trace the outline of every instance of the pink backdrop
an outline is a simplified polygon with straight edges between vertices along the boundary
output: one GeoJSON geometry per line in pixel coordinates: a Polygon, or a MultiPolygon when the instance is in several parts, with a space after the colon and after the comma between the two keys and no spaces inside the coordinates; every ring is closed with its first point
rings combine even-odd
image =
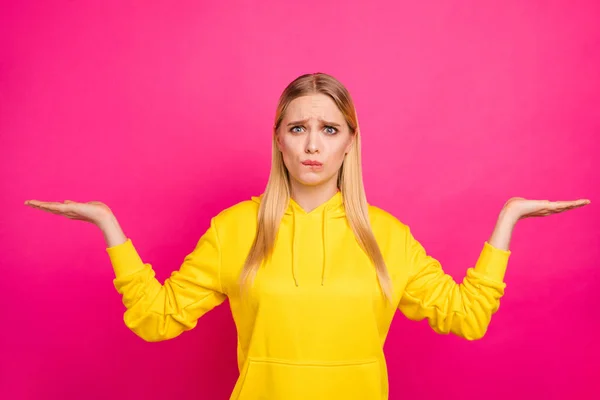
{"type": "Polygon", "coordinates": [[[474,343],[436,334],[424,323],[409,322],[399,312],[386,343],[391,399],[591,399],[600,390],[599,305],[600,297],[599,166],[600,88],[600,3],[592,1],[421,2],[362,2],[361,6],[320,1],[283,4],[276,1],[217,2],[29,1],[2,2],[0,17],[0,104],[1,260],[0,397],[4,399],[227,399],[237,377],[235,358],[236,333],[227,302],[202,318],[196,329],[168,342],[145,343],[124,326],[122,301],[112,285],[113,274],[100,231],[94,226],[23,206],[24,199],[102,201],[110,205],[145,262],[152,264],[161,280],[178,268],[217,212],[263,191],[269,171],[271,126],[279,94],[299,74],[320,71],[333,74],[347,86],[355,100],[364,137],[364,178],[370,203],[386,209],[411,226],[417,238],[459,282],[493,229],[500,208],[510,196],[556,200],[590,198],[593,204],[564,214],[520,221],[513,235],[506,294],[485,338],[474,343]]]}

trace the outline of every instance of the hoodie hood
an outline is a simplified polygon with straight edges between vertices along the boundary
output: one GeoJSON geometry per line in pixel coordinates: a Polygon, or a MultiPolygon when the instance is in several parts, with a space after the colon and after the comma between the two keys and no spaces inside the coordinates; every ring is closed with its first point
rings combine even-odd
{"type": "MultiPolygon", "coordinates": [[[[318,220],[321,226],[322,236],[322,264],[321,285],[324,285],[328,268],[327,261],[328,263],[327,251],[329,247],[328,226],[333,219],[344,218],[346,216],[342,194],[339,189],[330,199],[308,212],[303,209],[291,196],[282,219],[290,218],[292,227],[292,235],[291,252],[292,256],[291,263],[291,276],[296,286],[299,286],[298,278],[296,273],[297,263],[298,247],[297,249],[299,220],[309,216],[320,215],[318,220]]],[[[250,199],[260,205],[264,194],[258,196],[254,196],[250,199]]]]}

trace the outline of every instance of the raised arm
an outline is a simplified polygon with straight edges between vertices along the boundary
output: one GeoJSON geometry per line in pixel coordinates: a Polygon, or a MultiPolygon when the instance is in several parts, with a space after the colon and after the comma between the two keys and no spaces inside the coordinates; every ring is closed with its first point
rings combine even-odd
{"type": "Polygon", "coordinates": [[[107,251],[115,273],[114,286],[123,297],[123,303],[127,308],[124,315],[124,323],[135,333],[146,341],[159,341],[173,338],[185,331],[194,328],[201,316],[224,301],[227,297],[222,288],[220,279],[221,261],[221,249],[214,217],[211,221],[210,226],[197,243],[194,250],[186,256],[179,270],[173,272],[162,286],[155,277],[155,273],[150,264],[143,263],[131,240],[126,237],[110,207],[100,201],[78,202],[66,199],[63,203],[51,201],[27,200],[23,203],[30,207],[66,217],[70,219],[84,221],[98,226],[103,232],[107,245],[107,251]]]}
{"type": "Polygon", "coordinates": [[[591,204],[589,198],[570,201],[529,200],[519,197],[513,197],[506,202],[500,213],[494,230],[489,240],[485,242],[480,255],[474,267],[467,269],[466,276],[460,285],[456,283],[451,276],[445,274],[439,262],[428,254],[420,243],[411,234],[410,229],[406,226],[405,245],[406,262],[410,270],[408,282],[399,303],[399,309],[410,319],[418,321],[427,318],[430,326],[437,332],[444,334],[452,333],[470,340],[479,339],[483,337],[490,323],[491,316],[497,311],[506,286],[504,279],[510,253],[509,246],[512,233],[517,221],[526,218],[547,216],[591,204]]]}
{"type": "Polygon", "coordinates": [[[481,339],[487,331],[492,315],[499,309],[499,300],[503,296],[506,285],[503,280],[511,251],[497,248],[486,241],[475,266],[467,269],[465,279],[459,284],[449,275],[444,272],[438,260],[427,254],[425,249],[412,235],[410,228],[406,227],[405,241],[406,261],[410,271],[408,281],[398,307],[407,318],[417,321],[427,318],[429,324],[434,331],[441,334],[453,333],[468,340],[481,339]]]}
{"type": "Polygon", "coordinates": [[[106,248],[116,276],[113,282],[116,289],[121,295],[126,309],[124,316],[125,325],[143,339],[150,342],[167,340],[195,327],[199,318],[225,300],[226,296],[222,289],[220,279],[221,257],[219,241],[214,219],[211,219],[210,227],[200,238],[193,251],[186,256],[179,269],[172,272],[162,285],[155,277],[155,273],[151,265],[142,261],[130,239],[119,233],[118,223],[107,223],[101,225],[110,247],[106,248]],[[110,238],[122,238],[111,242],[110,238]]]}

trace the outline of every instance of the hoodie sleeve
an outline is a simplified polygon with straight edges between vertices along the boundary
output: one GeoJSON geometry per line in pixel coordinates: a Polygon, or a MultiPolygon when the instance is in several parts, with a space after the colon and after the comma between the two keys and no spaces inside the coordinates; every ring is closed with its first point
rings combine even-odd
{"type": "Polygon", "coordinates": [[[155,342],[171,339],[195,327],[199,318],[204,314],[223,302],[226,298],[220,283],[221,254],[215,223],[212,218],[210,226],[200,238],[192,252],[186,256],[179,270],[173,271],[162,285],[155,277],[155,272],[150,264],[143,262],[130,239],[123,243],[106,249],[113,267],[116,278],[112,282],[119,293],[126,308],[124,315],[125,325],[141,338],[149,342],[155,342]]]}
{"type": "Polygon", "coordinates": [[[511,251],[495,248],[486,241],[474,267],[467,268],[465,279],[458,285],[450,275],[444,273],[439,261],[427,254],[425,249],[413,236],[407,226],[406,239],[406,261],[410,271],[408,281],[399,304],[399,309],[407,318],[417,321],[427,318],[429,324],[434,331],[441,334],[452,333],[468,340],[475,340],[483,337],[490,323],[491,317],[499,308],[499,300],[503,296],[505,288],[504,277],[511,251]]]}

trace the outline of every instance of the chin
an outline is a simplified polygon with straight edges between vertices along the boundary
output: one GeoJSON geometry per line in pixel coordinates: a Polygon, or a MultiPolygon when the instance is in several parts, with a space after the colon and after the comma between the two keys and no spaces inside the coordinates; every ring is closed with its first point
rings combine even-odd
{"type": "Polygon", "coordinates": [[[324,184],[329,181],[330,178],[324,176],[320,174],[311,173],[313,174],[301,174],[298,176],[294,176],[294,179],[299,183],[305,186],[318,186],[324,184]]]}

